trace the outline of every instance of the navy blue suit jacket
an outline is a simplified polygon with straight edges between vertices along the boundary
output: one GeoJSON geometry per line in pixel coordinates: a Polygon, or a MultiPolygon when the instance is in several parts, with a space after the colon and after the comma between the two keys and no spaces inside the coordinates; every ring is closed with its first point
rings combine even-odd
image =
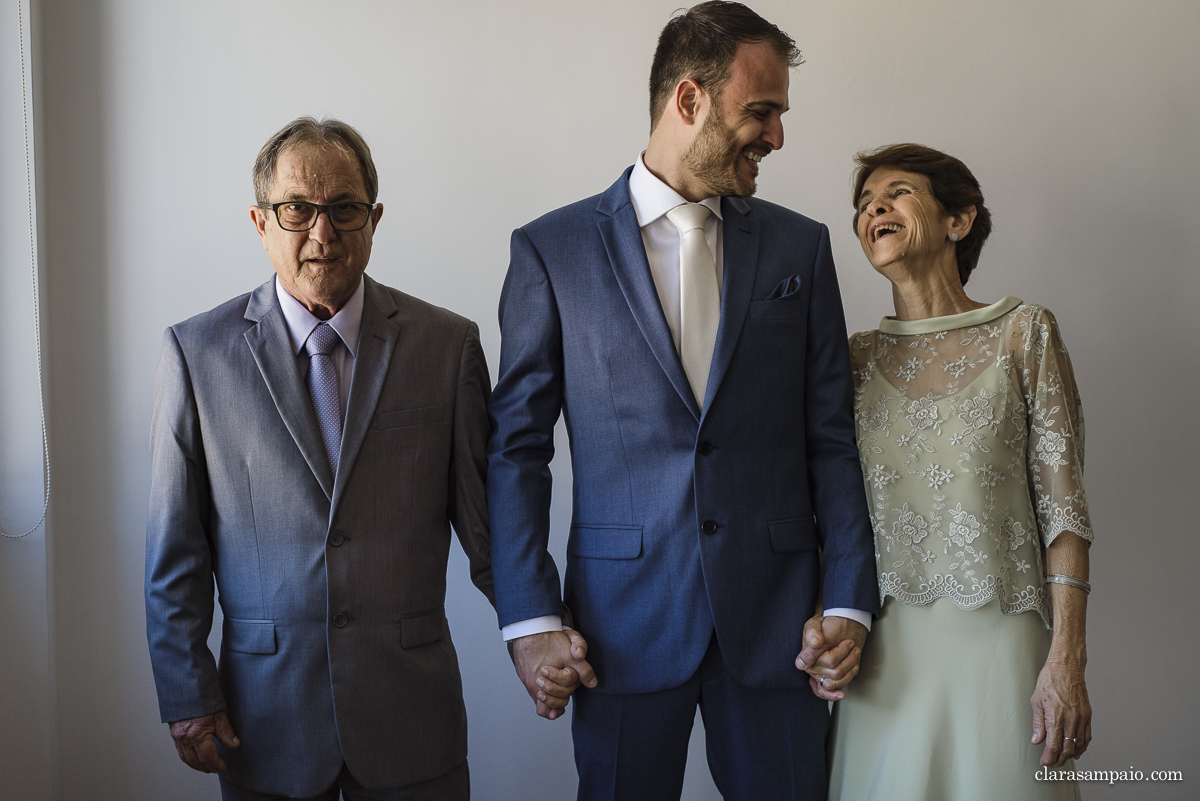
{"type": "Polygon", "coordinates": [[[715,631],[728,667],[741,683],[756,687],[799,687],[807,680],[794,666],[805,621],[813,612],[824,568],[823,606],[875,611],[878,604],[874,549],[852,421],[852,382],[844,318],[826,226],[763,200],[723,198],[724,280],[720,322],[703,414],[695,401],[658,300],[630,196],[627,172],[604,193],[550,213],[513,233],[510,265],[500,304],[502,360],[490,407],[495,429],[489,446],[488,494],[492,528],[492,558],[500,625],[562,611],[558,569],[547,552],[554,425],[562,412],[569,432],[573,473],[573,510],[567,553],[565,600],[578,630],[587,638],[602,692],[633,693],[680,686],[696,670],[715,631]]]}

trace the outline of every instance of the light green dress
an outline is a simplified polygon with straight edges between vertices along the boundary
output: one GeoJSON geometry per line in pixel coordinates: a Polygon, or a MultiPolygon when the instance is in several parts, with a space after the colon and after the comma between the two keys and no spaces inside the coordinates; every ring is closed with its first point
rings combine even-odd
{"type": "Polygon", "coordinates": [[[1078,799],[1075,783],[1036,781],[1042,747],[1032,745],[1031,695],[1050,644],[1051,599],[1044,586],[1043,549],[1064,531],[1092,540],[1083,483],[1083,419],[1070,364],[1053,316],[1045,309],[1010,297],[988,307],[957,315],[914,321],[883,320],[879,330],[852,336],[857,436],[875,536],[882,611],[865,646],[861,671],[835,708],[830,750],[830,799],[860,800],[1078,799]]]}

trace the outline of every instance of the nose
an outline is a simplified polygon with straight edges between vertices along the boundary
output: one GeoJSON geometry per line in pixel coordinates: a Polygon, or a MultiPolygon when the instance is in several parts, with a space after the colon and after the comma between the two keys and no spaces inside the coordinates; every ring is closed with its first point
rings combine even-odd
{"type": "Polygon", "coordinates": [[[319,212],[313,226],[309,231],[310,238],[322,244],[326,244],[337,237],[337,232],[330,220],[328,210],[319,212]]]}
{"type": "Polygon", "coordinates": [[[782,148],[784,143],[784,127],[781,117],[773,114],[764,129],[762,138],[771,146],[772,150],[778,150],[782,148]]]}

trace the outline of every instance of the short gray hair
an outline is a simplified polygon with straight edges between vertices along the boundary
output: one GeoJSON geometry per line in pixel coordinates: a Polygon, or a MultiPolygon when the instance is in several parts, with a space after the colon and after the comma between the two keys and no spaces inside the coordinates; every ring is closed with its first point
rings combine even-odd
{"type": "Polygon", "coordinates": [[[272,136],[259,152],[254,165],[253,174],[256,201],[259,205],[268,203],[270,191],[274,181],[279,156],[288,149],[301,144],[309,144],[321,147],[333,147],[357,160],[360,166],[368,203],[375,203],[378,191],[378,178],[369,147],[359,132],[351,126],[339,120],[327,117],[319,121],[310,116],[301,116],[289,123],[272,136]]]}

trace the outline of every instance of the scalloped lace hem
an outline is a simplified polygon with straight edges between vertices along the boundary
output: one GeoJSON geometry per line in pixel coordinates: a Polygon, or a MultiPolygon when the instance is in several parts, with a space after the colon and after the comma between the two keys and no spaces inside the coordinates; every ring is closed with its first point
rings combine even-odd
{"type": "Polygon", "coordinates": [[[1043,547],[1048,547],[1062,532],[1067,531],[1074,533],[1090,543],[1094,542],[1094,533],[1087,520],[1084,516],[1070,509],[1063,509],[1056,507],[1053,512],[1051,523],[1047,530],[1048,534],[1043,538],[1043,547]]]}
{"type": "Polygon", "coordinates": [[[1004,587],[999,577],[989,574],[979,582],[977,591],[971,592],[952,575],[934,575],[922,584],[923,591],[918,593],[909,592],[907,583],[901,582],[898,573],[879,574],[880,602],[888,595],[907,605],[918,606],[928,604],[940,598],[948,598],[961,608],[968,610],[980,608],[994,599],[999,600],[1001,614],[1014,615],[1033,610],[1038,612],[1046,625],[1050,626],[1051,616],[1045,588],[1029,585],[1023,590],[1004,587]]]}

